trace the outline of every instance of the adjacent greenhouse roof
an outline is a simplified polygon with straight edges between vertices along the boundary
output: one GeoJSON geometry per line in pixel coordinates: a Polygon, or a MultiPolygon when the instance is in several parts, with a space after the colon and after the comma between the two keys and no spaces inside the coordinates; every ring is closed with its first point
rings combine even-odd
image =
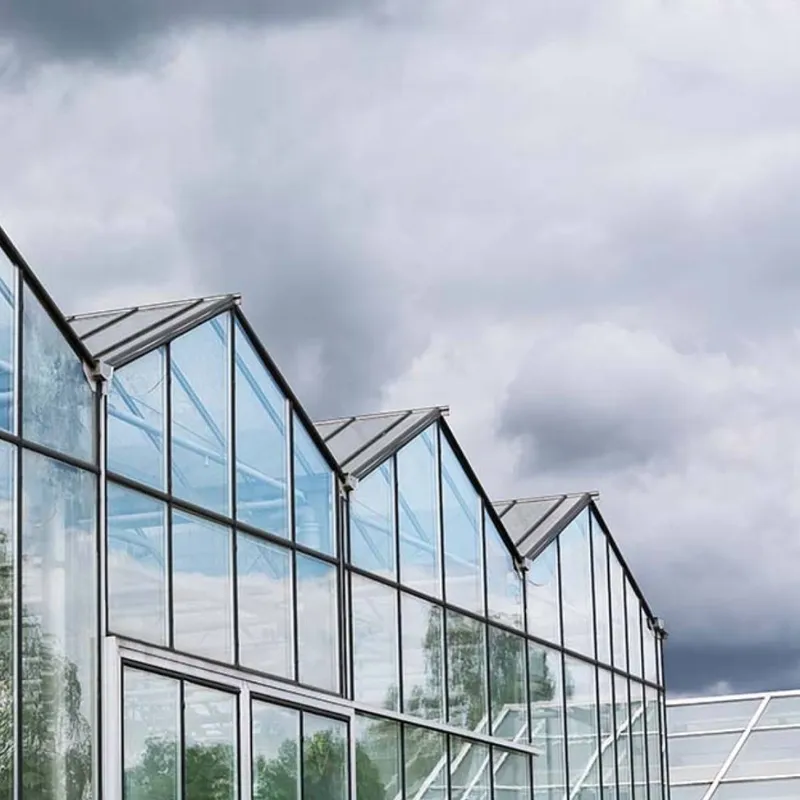
{"type": "Polygon", "coordinates": [[[435,421],[448,413],[447,407],[431,407],[348,417],[314,423],[317,430],[339,463],[342,469],[358,478],[365,475],[403,445],[435,421]]]}
{"type": "Polygon", "coordinates": [[[95,358],[116,367],[126,363],[227,309],[239,304],[240,296],[236,294],[214,296],[143,305],[71,316],[66,319],[82,342],[95,358]]]}
{"type": "Polygon", "coordinates": [[[667,704],[671,800],[795,800],[800,797],[800,690],[795,691],[671,700],[667,704]]]}
{"type": "Polygon", "coordinates": [[[534,558],[589,505],[597,492],[581,493],[501,501],[493,503],[494,508],[521,556],[525,558],[534,558]]]}

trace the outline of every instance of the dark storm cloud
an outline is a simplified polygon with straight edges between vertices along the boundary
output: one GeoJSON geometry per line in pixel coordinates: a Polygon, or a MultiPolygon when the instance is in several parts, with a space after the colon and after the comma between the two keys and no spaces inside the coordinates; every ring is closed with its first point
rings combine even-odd
{"type": "Polygon", "coordinates": [[[112,59],[124,57],[153,37],[179,29],[205,24],[240,24],[247,25],[317,20],[366,11],[380,5],[380,0],[133,0],[117,3],[104,0],[80,0],[76,2],[63,2],[59,0],[9,0],[0,4],[0,42],[5,38],[38,55],[57,58],[112,59]]]}

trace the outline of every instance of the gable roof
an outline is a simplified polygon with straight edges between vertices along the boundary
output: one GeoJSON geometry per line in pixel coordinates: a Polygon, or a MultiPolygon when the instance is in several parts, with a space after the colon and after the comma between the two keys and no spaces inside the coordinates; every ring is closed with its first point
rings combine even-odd
{"type": "Polygon", "coordinates": [[[141,305],[70,316],[67,321],[94,358],[105,362],[114,367],[119,367],[152,350],[171,339],[226,310],[238,305],[241,299],[239,294],[226,294],[221,295],[141,305]]]}

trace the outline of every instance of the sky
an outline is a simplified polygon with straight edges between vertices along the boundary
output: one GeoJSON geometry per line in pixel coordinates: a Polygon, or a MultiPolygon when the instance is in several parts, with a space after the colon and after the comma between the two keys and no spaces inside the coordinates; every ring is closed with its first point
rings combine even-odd
{"type": "Polygon", "coordinates": [[[794,230],[800,195],[800,6],[789,0],[492,0],[174,0],[131,0],[124,8],[93,0],[65,6],[56,0],[0,4],[0,221],[66,313],[218,292],[242,291],[244,310],[312,415],[317,418],[410,406],[450,405],[450,421],[489,494],[497,498],[598,489],[602,510],[651,605],[671,631],[666,653],[669,688],[674,695],[800,687],[800,491],[800,329],[800,240],[794,230]]]}

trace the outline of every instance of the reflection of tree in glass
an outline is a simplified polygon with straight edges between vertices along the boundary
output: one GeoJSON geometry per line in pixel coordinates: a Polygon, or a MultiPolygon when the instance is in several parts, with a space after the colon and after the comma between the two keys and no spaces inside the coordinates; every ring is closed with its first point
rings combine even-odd
{"type": "MultiPolygon", "coordinates": [[[[62,656],[48,639],[35,617],[23,609],[22,651],[25,677],[22,687],[23,713],[22,751],[23,755],[22,795],[40,800],[86,800],[92,796],[91,727],[81,712],[82,690],[76,665],[62,656]]],[[[11,685],[12,668],[11,635],[12,626],[11,605],[13,585],[8,532],[0,531],[0,630],[4,640],[0,649],[0,797],[9,797],[13,783],[13,709],[11,685]]]]}

